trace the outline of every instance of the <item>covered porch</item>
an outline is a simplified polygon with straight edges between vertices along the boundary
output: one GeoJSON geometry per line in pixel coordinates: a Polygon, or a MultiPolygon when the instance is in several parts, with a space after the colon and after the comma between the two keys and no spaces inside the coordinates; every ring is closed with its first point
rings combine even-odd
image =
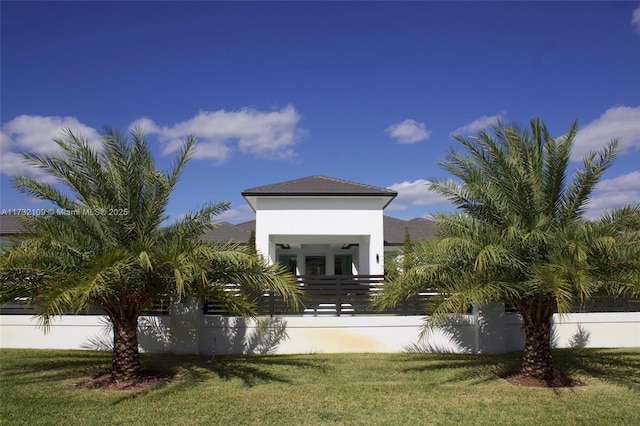
{"type": "Polygon", "coordinates": [[[293,275],[305,276],[364,275],[379,275],[384,274],[382,250],[373,250],[369,235],[272,235],[269,238],[268,259],[270,263],[279,263],[288,268],[293,275]]]}

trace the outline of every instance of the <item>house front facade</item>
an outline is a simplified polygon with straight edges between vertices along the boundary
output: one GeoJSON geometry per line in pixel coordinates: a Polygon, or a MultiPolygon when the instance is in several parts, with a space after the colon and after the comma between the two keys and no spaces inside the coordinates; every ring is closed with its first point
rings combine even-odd
{"type": "Polygon", "coordinates": [[[323,176],[314,176],[245,190],[241,193],[256,214],[255,241],[257,251],[271,263],[280,262],[296,275],[312,276],[337,275],[382,275],[384,271],[384,235],[383,210],[398,194],[394,191],[323,176]]]}
{"type": "MultiPolygon", "coordinates": [[[[417,239],[434,234],[431,222],[425,219],[406,221],[385,216],[384,209],[398,194],[393,190],[322,176],[312,176],[304,178],[248,189],[241,193],[255,212],[257,220],[237,225],[224,223],[207,234],[207,238],[220,241],[248,242],[251,230],[255,230],[255,245],[258,252],[271,264],[278,263],[285,266],[292,274],[298,277],[300,288],[306,296],[301,310],[293,311],[283,304],[276,294],[262,294],[257,298],[259,314],[272,316],[277,315],[336,316],[370,315],[379,313],[371,304],[372,297],[381,289],[385,270],[385,255],[393,256],[403,242],[407,230],[411,229],[417,239]]],[[[411,302],[385,312],[389,314],[423,314],[425,303],[417,298],[411,302]]],[[[204,308],[207,313],[216,313],[215,306],[204,308]]]]}

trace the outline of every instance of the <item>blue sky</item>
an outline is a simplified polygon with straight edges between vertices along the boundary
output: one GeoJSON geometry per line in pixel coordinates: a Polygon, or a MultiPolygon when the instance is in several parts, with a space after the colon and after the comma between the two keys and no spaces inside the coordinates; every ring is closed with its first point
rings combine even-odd
{"type": "Polygon", "coordinates": [[[588,213],[591,217],[617,205],[640,201],[640,2],[428,2],[234,3],[210,2],[1,2],[1,70],[0,209],[38,209],[46,205],[16,192],[10,182],[16,173],[33,173],[19,161],[19,152],[55,153],[51,139],[66,125],[94,140],[106,123],[124,130],[141,125],[148,132],[159,166],[167,169],[180,141],[193,132],[199,139],[197,154],[188,167],[168,208],[172,218],[210,201],[230,201],[233,208],[220,219],[236,223],[254,218],[240,194],[243,189],[318,174],[394,189],[400,193],[385,213],[407,219],[450,209],[446,202],[426,189],[428,178],[447,176],[436,164],[455,143],[450,134],[469,134],[499,119],[524,125],[535,115],[543,119],[554,134],[561,136],[575,118],[581,126],[572,167],[578,167],[583,154],[619,136],[624,140],[622,153],[599,187],[588,213]]]}

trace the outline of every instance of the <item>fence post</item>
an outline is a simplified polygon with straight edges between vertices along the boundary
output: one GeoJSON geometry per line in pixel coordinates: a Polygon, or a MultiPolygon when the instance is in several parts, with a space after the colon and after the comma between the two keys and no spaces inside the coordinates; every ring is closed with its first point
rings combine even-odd
{"type": "Polygon", "coordinates": [[[342,302],[341,303],[342,297],[342,284],[342,277],[338,276],[336,282],[336,312],[338,317],[341,316],[342,302]]]}
{"type": "Polygon", "coordinates": [[[275,296],[274,292],[270,291],[268,292],[269,298],[269,313],[272,318],[275,314],[275,296]]]}

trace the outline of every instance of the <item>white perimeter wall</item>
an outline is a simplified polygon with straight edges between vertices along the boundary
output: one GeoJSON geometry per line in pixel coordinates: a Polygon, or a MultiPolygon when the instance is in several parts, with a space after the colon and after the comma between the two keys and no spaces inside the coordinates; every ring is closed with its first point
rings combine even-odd
{"type": "Polygon", "coordinates": [[[256,209],[256,246],[259,252],[271,262],[275,262],[275,244],[291,242],[291,236],[299,236],[294,242],[305,242],[308,244],[334,242],[351,242],[355,240],[361,243],[359,260],[360,274],[384,274],[383,206],[384,200],[380,198],[365,197],[359,198],[332,197],[313,198],[269,197],[257,200],[256,209]]]}
{"type": "MultiPolygon", "coordinates": [[[[323,353],[346,352],[396,352],[409,351],[432,352],[464,352],[497,353],[523,349],[524,340],[518,314],[499,314],[499,309],[480,310],[478,318],[472,315],[456,316],[446,325],[429,332],[423,340],[418,339],[423,317],[405,316],[303,317],[287,317],[263,318],[260,326],[254,321],[235,317],[193,316],[194,310],[180,316],[142,317],[140,323],[140,346],[142,351],[213,354],[246,353],[323,353]]],[[[46,335],[34,318],[27,315],[0,315],[0,348],[84,349],[108,349],[112,340],[108,322],[104,316],[64,316],[55,321],[46,335]]],[[[553,344],[557,347],[640,347],[640,313],[589,313],[585,314],[571,314],[555,319],[553,344]]]]}
{"type": "MultiPolygon", "coordinates": [[[[0,315],[0,347],[5,348],[62,349],[90,349],[103,350],[110,349],[112,345],[112,333],[109,321],[106,316],[92,315],[66,315],[55,319],[46,332],[43,328],[38,325],[38,321],[30,315],[0,315]]],[[[151,316],[149,317],[141,317],[139,321],[139,341],[141,350],[148,352],[167,352],[172,351],[170,336],[168,332],[171,327],[171,318],[167,316],[151,316]]]]}

